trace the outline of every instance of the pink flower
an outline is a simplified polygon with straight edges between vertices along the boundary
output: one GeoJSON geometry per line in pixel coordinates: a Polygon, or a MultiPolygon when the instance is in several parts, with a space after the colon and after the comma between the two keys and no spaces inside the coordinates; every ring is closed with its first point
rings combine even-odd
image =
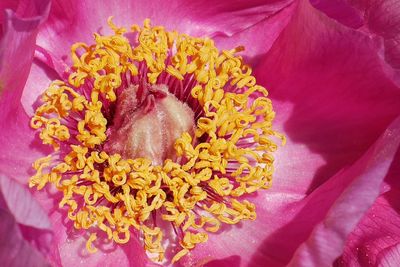
{"type": "Polygon", "coordinates": [[[4,6],[16,11],[7,11],[4,17],[0,53],[1,126],[0,139],[1,148],[0,159],[0,261],[8,266],[44,266],[46,260],[54,265],[103,265],[142,266],[151,265],[140,243],[134,239],[110,252],[102,251],[89,256],[84,250],[85,236],[73,236],[48,191],[39,192],[26,189],[29,178],[32,174],[31,163],[47,153],[29,126],[29,120],[38,104],[37,99],[52,80],[67,77],[65,71],[70,64],[69,51],[72,44],[79,41],[90,42],[93,33],[106,28],[106,18],[112,14],[117,25],[140,24],[149,16],[155,26],[160,24],[187,34],[212,37],[220,49],[244,45],[247,49],[241,54],[252,66],[258,82],[268,89],[276,114],[273,127],[287,136],[287,144],[275,153],[274,183],[271,189],[257,192],[251,199],[257,206],[257,219],[232,226],[217,234],[209,236],[208,242],[199,245],[177,264],[185,266],[201,265],[210,266],[342,266],[393,266],[400,261],[399,244],[399,184],[396,180],[399,175],[400,105],[397,40],[399,36],[396,1],[336,1],[335,5],[327,1],[312,1],[313,6],[307,1],[241,1],[216,4],[212,1],[203,3],[134,1],[108,1],[100,4],[96,1],[53,1],[50,10],[47,1],[4,1],[4,6]]]}

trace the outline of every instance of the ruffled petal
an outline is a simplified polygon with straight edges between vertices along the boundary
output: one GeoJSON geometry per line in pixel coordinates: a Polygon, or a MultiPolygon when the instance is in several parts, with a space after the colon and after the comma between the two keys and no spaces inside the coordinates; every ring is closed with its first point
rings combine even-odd
{"type": "Polygon", "coordinates": [[[35,228],[42,229],[51,229],[51,225],[47,215],[45,211],[41,207],[28,190],[19,184],[15,181],[5,176],[0,175],[0,195],[4,201],[9,211],[14,217],[17,223],[35,228]]]}
{"type": "MultiPolygon", "coordinates": [[[[132,1],[128,0],[120,1],[115,0],[102,2],[100,6],[98,1],[89,0],[83,1],[54,1],[48,21],[38,37],[38,44],[52,56],[52,64],[62,76],[70,64],[69,57],[71,45],[76,42],[91,42],[93,32],[105,33],[109,31],[106,21],[109,16],[114,16],[114,22],[118,25],[128,27],[133,24],[142,24],[145,18],[150,18],[154,24],[162,25],[171,30],[175,29],[185,33],[197,36],[231,36],[247,29],[271,17],[289,5],[293,0],[278,0],[266,2],[260,1],[236,1],[224,2],[204,1],[200,2],[175,0],[171,1],[132,1]]],[[[272,32],[276,31],[276,27],[272,27],[272,32]]]]}
{"type": "Polygon", "coordinates": [[[38,28],[46,17],[49,9],[49,1],[27,1],[32,5],[37,5],[37,9],[26,10],[20,6],[18,8],[22,14],[18,15],[9,9],[6,13],[6,23],[5,32],[0,44],[0,88],[2,89],[0,101],[1,112],[0,117],[1,130],[0,135],[1,150],[0,157],[0,169],[2,173],[10,177],[17,179],[22,183],[26,182],[29,176],[28,170],[32,163],[32,159],[40,157],[43,153],[37,149],[31,129],[29,127],[29,119],[21,105],[21,95],[31,67],[38,28]]]}
{"type": "Polygon", "coordinates": [[[18,224],[20,234],[25,241],[29,243],[32,248],[36,249],[44,255],[47,255],[51,247],[52,233],[52,229],[50,221],[46,213],[37,201],[27,189],[12,179],[0,174],[0,208],[4,209],[12,216],[14,221],[18,224]]]}
{"type": "Polygon", "coordinates": [[[342,253],[346,238],[355,227],[373,203],[378,196],[380,192],[381,185],[388,172],[400,143],[400,116],[390,126],[383,135],[367,153],[350,168],[332,178],[312,195],[307,205],[314,201],[314,208],[318,207],[317,212],[308,211],[308,213],[314,213],[314,216],[325,213],[325,205],[329,210],[323,219],[314,227],[312,233],[307,239],[297,250],[293,258],[288,266],[330,266],[338,256],[342,253]],[[334,191],[339,191],[344,184],[348,184],[339,196],[333,197],[334,191]],[[330,202],[331,199],[337,199],[330,208],[325,203],[330,202]],[[329,187],[329,191],[325,190],[329,187]]]}
{"type": "Polygon", "coordinates": [[[398,226],[400,225],[400,203],[399,199],[400,191],[400,182],[398,178],[400,174],[400,149],[399,149],[393,162],[388,175],[385,179],[385,184],[381,188],[381,195],[359,223],[352,233],[348,236],[345,249],[343,254],[336,262],[336,266],[364,266],[368,267],[377,266],[397,266],[399,261],[398,248],[400,244],[400,231],[398,226]]]}
{"type": "Polygon", "coordinates": [[[0,207],[0,261],[3,266],[51,266],[35,248],[34,248],[24,239],[18,226],[12,215],[0,207]]]}
{"type": "Polygon", "coordinates": [[[227,35],[218,31],[213,37],[219,49],[227,49],[229,50],[242,44],[245,48],[245,51],[240,54],[245,58],[245,63],[250,65],[253,68],[257,66],[262,55],[268,52],[271,47],[282,31],[290,20],[294,12],[296,6],[293,2],[275,13],[267,17],[261,21],[247,28],[232,35],[227,36],[227,35]]]}
{"type": "Polygon", "coordinates": [[[8,106],[15,105],[19,100],[29,72],[35,48],[36,36],[37,35],[39,26],[47,16],[49,8],[49,1],[33,1],[38,2],[45,3],[46,5],[41,14],[26,18],[22,18],[14,12],[10,10],[6,10],[6,18],[3,37],[0,43],[0,92],[2,92],[2,102],[0,102],[2,108],[7,109],[8,106]]]}
{"type": "Polygon", "coordinates": [[[398,26],[400,23],[400,2],[396,0],[389,0],[385,1],[375,0],[358,0],[354,1],[346,0],[312,0],[313,5],[327,14],[327,15],[348,26],[354,28],[371,36],[375,36],[383,38],[384,42],[384,50],[381,55],[384,60],[392,69],[393,73],[393,77],[398,84],[400,84],[400,49],[399,45],[400,39],[400,27],[398,26]]]}
{"type": "MultiPolygon", "coordinates": [[[[336,266],[365,266],[367,267],[378,266],[379,262],[383,263],[385,258],[389,256],[390,249],[393,249],[400,244],[400,235],[399,231],[400,217],[399,215],[400,209],[398,198],[400,191],[396,190],[387,193],[378,198],[378,199],[347,239],[346,247],[342,257],[336,261],[336,266]]],[[[397,264],[392,264],[392,266],[397,266],[397,264]]]]}
{"type": "Polygon", "coordinates": [[[356,29],[361,28],[364,24],[364,15],[362,11],[353,6],[349,4],[349,1],[345,0],[346,1],[340,0],[331,0],[327,1],[323,0],[310,0],[310,2],[313,6],[327,14],[330,17],[349,27],[356,29]]]}
{"type": "Polygon", "coordinates": [[[35,108],[37,108],[40,102],[40,98],[45,90],[51,83],[54,80],[60,79],[58,74],[55,70],[51,68],[41,60],[38,58],[46,58],[40,51],[36,51],[35,55],[29,75],[22,95],[21,102],[26,113],[31,117],[34,113],[35,108]]]}

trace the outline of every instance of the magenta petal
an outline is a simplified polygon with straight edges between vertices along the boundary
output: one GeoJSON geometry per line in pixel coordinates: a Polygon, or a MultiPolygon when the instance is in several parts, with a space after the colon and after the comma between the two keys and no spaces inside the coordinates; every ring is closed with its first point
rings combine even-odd
{"type": "MultiPolygon", "coordinates": [[[[378,196],[380,192],[380,187],[383,180],[387,174],[400,143],[400,116],[386,131],[373,147],[354,165],[350,168],[334,177],[311,195],[309,202],[314,202],[320,213],[324,213],[326,204],[332,199],[336,199],[324,219],[315,226],[311,234],[307,239],[297,250],[289,266],[326,266],[331,265],[336,258],[341,255],[347,235],[351,232],[378,196]],[[333,191],[339,191],[342,186],[350,182],[351,181],[349,185],[337,197],[333,191]]],[[[315,217],[318,212],[313,212],[315,217]]]]}
{"type": "Polygon", "coordinates": [[[0,40],[3,34],[2,29],[3,31],[2,26],[4,22],[4,16],[6,15],[4,11],[5,10],[7,9],[16,10],[17,6],[18,6],[18,2],[14,0],[4,0],[0,2],[0,40]]]}
{"type": "Polygon", "coordinates": [[[23,187],[15,181],[9,178],[0,175],[0,194],[4,200],[10,212],[14,217],[17,223],[36,228],[43,229],[51,229],[51,225],[49,220],[45,212],[38,203],[33,197],[27,189],[23,187]]]}
{"type": "MultiPolygon", "coordinates": [[[[393,189],[381,195],[374,204],[368,211],[352,233],[348,237],[345,249],[341,258],[338,259],[336,266],[364,266],[368,267],[377,266],[398,266],[400,260],[398,250],[400,243],[400,231],[398,226],[400,225],[400,203],[399,198],[400,188],[393,188],[393,189]]],[[[397,159],[392,165],[391,174],[394,170],[395,178],[398,179],[400,171],[400,166],[397,159]]]]}
{"type": "Polygon", "coordinates": [[[313,0],[314,5],[329,16],[348,26],[355,28],[372,36],[382,37],[384,41],[384,50],[381,57],[393,68],[395,78],[397,83],[400,84],[400,48],[398,44],[400,40],[400,2],[396,0],[389,0],[385,1],[375,0],[334,0],[313,0]],[[348,23],[352,21],[354,23],[348,23]]]}
{"type": "Polygon", "coordinates": [[[272,45],[289,22],[294,12],[296,6],[295,3],[291,3],[275,13],[267,17],[261,21],[247,28],[232,35],[228,36],[225,33],[217,32],[213,37],[219,49],[227,49],[229,50],[242,44],[245,48],[245,51],[240,54],[244,56],[245,62],[254,68],[258,63],[260,56],[268,52],[272,45]]]}
{"type": "Polygon", "coordinates": [[[360,27],[364,24],[363,12],[355,7],[349,4],[349,1],[345,0],[310,0],[311,4],[315,7],[324,12],[329,16],[339,21],[345,25],[356,29],[360,27]]]}
{"type": "Polygon", "coordinates": [[[0,208],[0,261],[2,266],[50,266],[37,250],[32,247],[29,243],[24,240],[16,222],[10,213],[0,208]]]}

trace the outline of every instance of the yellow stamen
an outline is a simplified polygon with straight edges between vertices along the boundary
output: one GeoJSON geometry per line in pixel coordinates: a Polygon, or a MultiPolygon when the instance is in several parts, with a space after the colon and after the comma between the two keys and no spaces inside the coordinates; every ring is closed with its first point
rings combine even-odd
{"type": "Polygon", "coordinates": [[[97,239],[97,235],[94,233],[92,233],[89,238],[86,244],[86,246],[87,250],[91,253],[95,253],[97,252],[97,248],[92,246],[92,243],[97,239]]]}
{"type": "MultiPolygon", "coordinates": [[[[180,242],[181,250],[173,257],[172,262],[176,262],[199,244],[207,241],[209,233],[217,232],[222,223],[235,224],[243,220],[256,220],[255,205],[246,200],[241,201],[237,198],[271,186],[273,158],[271,154],[277,147],[270,137],[278,137],[284,142],[284,136],[272,130],[272,121],[275,115],[266,89],[257,84],[250,67],[243,64],[241,57],[235,54],[245,49],[241,47],[220,52],[211,40],[165,31],[163,27],[152,27],[149,20],[145,20],[144,27],[132,26],[131,31],[137,34],[137,45],[133,46],[125,36],[127,29],[117,27],[109,18],[108,23],[114,34],[109,36],[94,34],[95,44],[76,43],[71,48],[73,67],[68,82],[54,81],[42,96],[43,103],[36,111],[31,121],[31,127],[40,131],[39,135],[44,144],[52,145],[55,151],[60,150],[62,156],[49,156],[36,161],[33,166],[37,173],[30,179],[29,186],[40,190],[49,182],[64,194],[58,205],[68,207],[68,217],[77,229],[97,228],[104,232],[107,238],[121,244],[128,243],[132,230],[141,232],[145,249],[158,255],[156,261],[162,261],[165,253],[163,246],[163,231],[155,225],[152,214],[159,214],[161,219],[170,222],[183,231],[183,238],[180,242]],[[148,83],[156,84],[161,74],[166,74],[179,81],[191,76],[196,81],[190,93],[202,108],[203,114],[198,120],[194,136],[186,132],[177,139],[174,146],[176,154],[184,164],[167,159],[161,166],[153,166],[151,160],[143,158],[124,159],[118,154],[108,154],[101,149],[107,139],[108,118],[104,113],[104,104],[116,102],[125,75],[137,76],[145,64],[148,83]],[[85,92],[90,84],[91,90],[85,92]]],[[[91,234],[86,245],[89,252],[94,253],[93,242],[98,238],[96,234],[91,234]]]]}

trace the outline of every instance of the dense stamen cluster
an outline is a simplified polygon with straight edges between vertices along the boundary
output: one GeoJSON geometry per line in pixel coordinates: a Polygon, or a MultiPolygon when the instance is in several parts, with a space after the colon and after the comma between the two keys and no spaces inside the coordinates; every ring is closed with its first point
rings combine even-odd
{"type": "MultiPolygon", "coordinates": [[[[135,37],[128,40],[125,29],[116,27],[110,20],[109,25],[115,33],[110,36],[94,35],[95,45],[79,43],[72,46],[73,67],[68,82],[54,81],[43,95],[42,102],[31,121],[31,126],[40,131],[39,135],[44,144],[52,145],[55,151],[52,155],[37,160],[34,164],[36,174],[30,179],[30,187],[36,186],[40,190],[49,182],[64,194],[59,207],[68,206],[68,218],[73,221],[76,229],[99,229],[109,239],[122,244],[128,242],[132,232],[140,232],[146,251],[159,255],[155,260],[163,261],[165,250],[163,245],[164,235],[157,221],[162,220],[173,224],[180,247],[171,261],[176,262],[198,244],[207,241],[208,233],[217,232],[222,224],[236,224],[243,220],[254,220],[256,216],[254,204],[240,197],[270,187],[273,171],[273,158],[271,154],[277,147],[271,140],[272,135],[285,139],[271,128],[274,114],[270,100],[265,89],[257,84],[250,67],[242,63],[242,59],[236,53],[242,51],[242,47],[220,52],[210,39],[193,37],[175,32],[167,32],[161,26],[152,27],[147,19],[142,27],[132,26],[130,34],[135,37]],[[150,84],[163,84],[172,79],[188,85],[180,98],[197,104],[195,133],[184,132],[176,141],[174,147],[176,156],[156,166],[150,158],[127,158],[117,153],[107,153],[104,147],[108,139],[108,131],[118,98],[127,87],[144,80],[150,84]]],[[[95,253],[97,233],[93,233],[88,240],[86,249],[95,253]]],[[[174,88],[168,87],[172,94],[174,88]]]]}

